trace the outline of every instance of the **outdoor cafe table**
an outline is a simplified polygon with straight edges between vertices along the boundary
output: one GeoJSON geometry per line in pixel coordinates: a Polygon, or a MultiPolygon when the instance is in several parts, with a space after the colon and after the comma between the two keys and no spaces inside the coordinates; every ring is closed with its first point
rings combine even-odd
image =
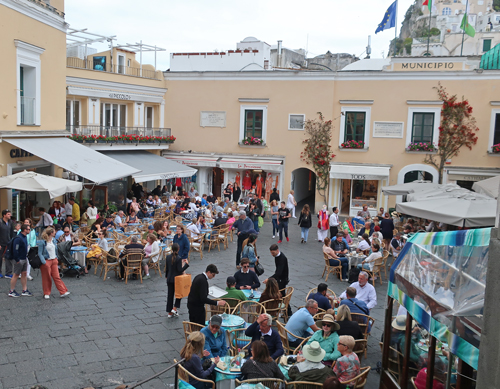
{"type": "Polygon", "coordinates": [[[354,267],[361,263],[366,257],[365,255],[361,254],[347,254],[346,257],[349,261],[349,267],[354,267]]]}
{"type": "Polygon", "coordinates": [[[86,257],[88,253],[88,251],[87,247],[83,246],[72,246],[71,249],[71,253],[72,257],[76,260],[81,267],[85,267],[86,265],[86,257]]]}
{"type": "Polygon", "coordinates": [[[244,289],[242,290],[246,297],[248,301],[256,301],[258,302],[261,296],[261,292],[256,290],[252,290],[244,289]],[[252,293],[253,291],[253,296],[251,299],[250,297],[252,293]]]}
{"type": "MultiPolygon", "coordinates": [[[[216,374],[216,389],[231,389],[235,387],[235,379],[241,378],[241,371],[235,372],[230,372],[230,362],[233,357],[229,356],[226,356],[219,359],[224,362],[227,366],[226,370],[222,370],[217,367],[215,368],[216,374]]],[[[244,364],[244,360],[240,363],[244,364]]]]}

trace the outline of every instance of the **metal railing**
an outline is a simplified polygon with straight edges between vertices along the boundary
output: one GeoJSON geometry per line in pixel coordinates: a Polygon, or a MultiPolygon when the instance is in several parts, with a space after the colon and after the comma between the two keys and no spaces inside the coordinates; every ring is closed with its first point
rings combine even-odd
{"type": "Polygon", "coordinates": [[[36,102],[35,98],[23,96],[20,97],[21,107],[21,117],[20,124],[23,125],[35,125],[35,102],[36,102]]]}
{"type": "MultiPolygon", "coordinates": [[[[156,70],[144,69],[114,64],[112,65],[107,62],[102,62],[93,58],[99,58],[94,56],[92,59],[81,59],[77,57],[67,57],[67,67],[74,68],[92,70],[125,75],[146,78],[160,80],[159,74],[156,70]]],[[[102,57],[107,59],[109,57],[102,57]]]]}
{"type": "Polygon", "coordinates": [[[73,134],[89,136],[93,135],[97,136],[101,135],[107,137],[126,135],[157,136],[165,137],[171,135],[171,128],[156,128],[134,127],[111,126],[89,125],[72,125],[67,127],[67,130],[73,134]]]}
{"type": "Polygon", "coordinates": [[[54,13],[63,18],[65,17],[65,13],[52,6],[43,0],[27,0],[30,1],[32,3],[36,4],[41,7],[54,13]]]}

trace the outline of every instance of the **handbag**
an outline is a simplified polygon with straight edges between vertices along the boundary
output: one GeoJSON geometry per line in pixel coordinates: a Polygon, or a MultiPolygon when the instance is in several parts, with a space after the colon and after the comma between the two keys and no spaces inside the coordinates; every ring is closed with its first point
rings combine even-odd
{"type": "Polygon", "coordinates": [[[264,269],[261,263],[259,262],[257,263],[256,263],[254,268],[255,272],[258,275],[256,276],[260,276],[264,273],[264,269]]]}
{"type": "Polygon", "coordinates": [[[191,275],[189,274],[184,274],[175,277],[175,297],[176,299],[180,299],[188,296],[190,291],[192,281],[191,280],[191,275]]]}

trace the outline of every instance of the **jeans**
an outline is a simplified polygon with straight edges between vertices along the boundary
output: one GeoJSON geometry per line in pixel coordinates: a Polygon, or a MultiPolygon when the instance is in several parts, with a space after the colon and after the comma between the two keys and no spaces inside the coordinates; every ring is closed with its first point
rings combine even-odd
{"type": "Polygon", "coordinates": [[[305,227],[301,227],[301,237],[306,243],[308,239],[309,228],[305,227]]]}
{"type": "Polygon", "coordinates": [[[258,224],[258,219],[257,217],[257,220],[255,220],[253,221],[254,225],[254,229],[258,232],[260,231],[258,224]]]}
{"type": "Polygon", "coordinates": [[[277,219],[272,219],[273,232],[273,236],[277,235],[276,234],[279,230],[277,222],[277,219]]]}
{"type": "Polygon", "coordinates": [[[348,269],[349,261],[347,258],[343,257],[339,257],[338,259],[332,259],[334,258],[329,259],[330,266],[339,266],[339,261],[342,268],[342,279],[344,280],[348,278],[348,269]]]}
{"type": "Polygon", "coordinates": [[[283,221],[278,225],[279,229],[279,240],[282,241],[283,241],[283,229],[284,231],[285,237],[288,238],[288,221],[283,221]]]}
{"type": "Polygon", "coordinates": [[[12,275],[12,265],[11,261],[3,258],[4,255],[7,248],[7,245],[2,245],[0,249],[0,275],[2,272],[2,262],[5,262],[5,271],[4,275],[12,275]]]}
{"type": "Polygon", "coordinates": [[[370,270],[371,271],[369,264],[365,263],[366,264],[359,264],[356,266],[360,269],[370,270]]]}

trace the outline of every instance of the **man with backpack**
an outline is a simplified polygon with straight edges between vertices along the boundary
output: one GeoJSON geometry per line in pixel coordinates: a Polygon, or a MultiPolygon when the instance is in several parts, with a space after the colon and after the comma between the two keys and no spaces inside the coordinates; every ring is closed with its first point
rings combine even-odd
{"type": "Polygon", "coordinates": [[[0,278],[5,277],[2,273],[2,262],[5,261],[5,274],[4,272],[6,278],[12,278],[12,266],[10,260],[4,258],[8,245],[12,238],[16,236],[11,219],[11,212],[7,209],[2,211],[2,217],[0,221],[0,278]]]}
{"type": "Polygon", "coordinates": [[[9,248],[8,246],[9,253],[13,267],[13,274],[10,285],[10,290],[8,295],[11,297],[16,297],[25,296],[30,297],[34,295],[27,289],[27,267],[28,261],[27,257],[28,253],[28,247],[27,236],[30,232],[31,229],[29,225],[23,224],[21,227],[21,232],[9,242],[9,248]],[[15,286],[19,276],[21,277],[22,293],[20,294],[15,291],[15,286]]]}

